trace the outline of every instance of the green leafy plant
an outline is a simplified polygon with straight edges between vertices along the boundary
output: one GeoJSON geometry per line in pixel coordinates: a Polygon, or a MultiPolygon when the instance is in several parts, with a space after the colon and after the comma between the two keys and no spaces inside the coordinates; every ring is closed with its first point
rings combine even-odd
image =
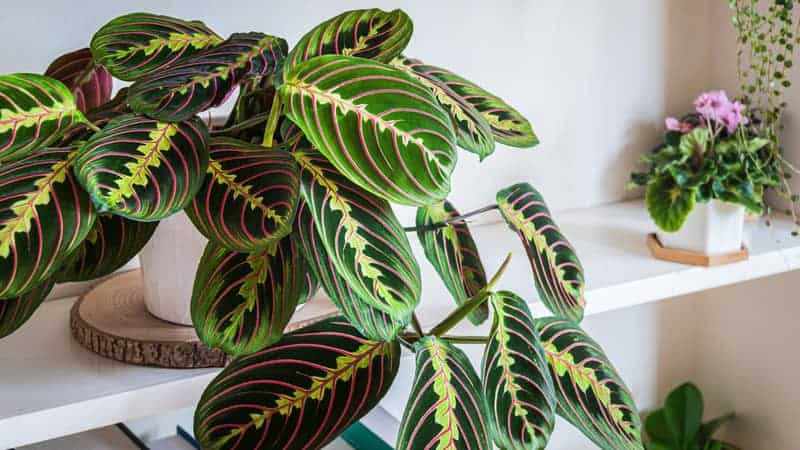
{"type": "Polygon", "coordinates": [[[712,438],[721,425],[733,418],[733,414],[728,414],[703,423],[704,404],[702,394],[698,387],[691,383],[685,383],[672,390],[666,399],[663,407],[650,413],[645,422],[645,427],[649,440],[646,445],[647,450],[738,450],[737,446],[712,438]]]}
{"type": "Polygon", "coordinates": [[[632,173],[630,186],[646,186],[646,204],[651,217],[660,228],[671,233],[680,229],[697,202],[707,202],[714,199],[741,205],[754,214],[761,214],[763,210],[763,196],[765,188],[775,186],[780,182],[764,164],[761,153],[769,144],[768,139],[752,135],[745,129],[750,120],[744,115],[744,104],[730,101],[722,90],[702,94],[695,101],[696,112],[684,116],[681,120],[669,117],[666,121],[667,130],[664,143],[641,158],[650,167],[646,173],[632,173]]]}
{"type": "Polygon", "coordinates": [[[748,135],[765,138],[770,143],[758,153],[763,168],[775,182],[772,186],[777,194],[791,204],[784,212],[792,216],[794,223],[800,226],[798,215],[800,208],[800,196],[794,193],[789,181],[793,174],[800,174],[799,170],[784,157],[781,139],[783,113],[787,105],[784,96],[785,90],[792,86],[791,72],[800,38],[797,33],[800,22],[795,10],[796,0],[728,0],[732,23],[737,35],[737,73],[743,102],[751,111],[752,119],[747,128],[748,135]]]}
{"type": "Polygon", "coordinates": [[[631,394],[601,348],[578,325],[584,314],[584,273],[576,252],[557,226],[541,194],[527,182],[512,185],[497,194],[497,203],[462,215],[447,198],[460,147],[484,160],[499,144],[527,148],[539,143],[529,122],[508,103],[459,75],[402,55],[412,35],[412,20],[402,11],[366,10],[348,11],[311,29],[291,48],[284,39],[255,32],[236,33],[225,39],[200,22],[142,13],[120,16],[101,27],[87,48],[61,57],[51,66],[50,75],[17,74],[0,77],[0,335],[10,334],[29,318],[55,282],[93,279],[113,272],[140,250],[156,229],[158,221],[183,210],[209,242],[198,266],[192,300],[192,320],[203,343],[229,353],[233,360],[207,388],[196,411],[195,432],[203,449],[306,449],[323,447],[380,402],[397,375],[403,347],[416,353],[416,374],[399,436],[398,448],[545,448],[559,414],[603,449],[642,449],[640,420],[631,394]],[[495,287],[509,259],[489,278],[465,218],[497,209],[527,249],[538,293],[553,317],[533,318],[524,299],[495,287]],[[414,232],[454,301],[452,312],[426,331],[416,314],[423,281],[408,238],[414,232]],[[342,314],[284,334],[295,306],[307,300],[320,286],[342,314]],[[212,125],[197,116],[236,93],[236,100],[224,125],[212,125]],[[477,325],[492,317],[489,336],[463,336],[450,333],[464,318],[477,325]],[[403,228],[394,213],[392,203],[417,206],[417,225],[403,228]],[[486,345],[480,373],[475,369],[458,344],[486,345]],[[133,83],[111,98],[111,76],[133,83]]]}

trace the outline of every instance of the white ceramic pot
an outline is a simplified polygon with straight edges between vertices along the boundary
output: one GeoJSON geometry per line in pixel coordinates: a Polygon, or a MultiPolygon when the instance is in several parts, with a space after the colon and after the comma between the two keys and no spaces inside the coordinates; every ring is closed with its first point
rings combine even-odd
{"type": "Polygon", "coordinates": [[[674,233],[657,230],[657,236],[661,244],[665,247],[687,250],[711,256],[715,256],[737,252],[741,249],[743,241],[743,229],[745,210],[743,206],[712,199],[710,202],[696,204],[681,229],[674,233]]]}
{"type": "Polygon", "coordinates": [[[207,242],[206,238],[199,233],[185,214],[181,212],[160,222],[152,238],[140,253],[140,260],[144,281],[144,294],[146,307],[151,314],[163,320],[182,325],[192,325],[190,310],[190,303],[195,274],[202,254],[207,242]]]}

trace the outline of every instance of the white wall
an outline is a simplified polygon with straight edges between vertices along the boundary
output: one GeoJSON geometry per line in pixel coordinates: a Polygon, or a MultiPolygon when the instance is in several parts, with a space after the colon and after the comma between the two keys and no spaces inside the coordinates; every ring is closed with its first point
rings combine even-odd
{"type": "Polygon", "coordinates": [[[287,38],[291,45],[311,26],[345,9],[374,6],[385,8],[403,7],[415,21],[415,33],[406,54],[455,70],[501,95],[531,119],[543,143],[533,151],[503,149],[480,166],[471,154],[463,153],[455,178],[452,198],[463,211],[493,202],[495,191],[513,182],[527,180],[540,187],[556,210],[616,201],[626,195],[622,187],[640,152],[657,142],[664,114],[680,112],[695,93],[707,84],[709,52],[702,41],[709,10],[707,0],[587,0],[568,2],[549,0],[389,1],[385,0],[311,1],[276,1],[254,0],[221,1],[133,0],[126,1],[86,0],[79,2],[33,0],[4,2],[0,23],[0,72],[42,71],[57,54],[87,45],[93,32],[112,17],[127,12],[144,10],[203,20],[224,36],[235,31],[262,31],[287,38]]]}

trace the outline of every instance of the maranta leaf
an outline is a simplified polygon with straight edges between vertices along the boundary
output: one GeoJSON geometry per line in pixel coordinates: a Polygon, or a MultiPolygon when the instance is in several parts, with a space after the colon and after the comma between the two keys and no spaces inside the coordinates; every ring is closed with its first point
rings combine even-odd
{"type": "Polygon", "coordinates": [[[641,436],[641,421],[631,394],[600,346],[577,325],[571,321],[555,318],[542,318],[535,321],[554,383],[558,400],[557,412],[571,423],[603,450],[643,450],[641,436]]]}
{"type": "Polygon", "coordinates": [[[103,66],[116,77],[122,80],[131,81],[173,65],[176,61],[220,44],[224,40],[199,21],[186,21],[171,17],[146,13],[132,13],[115,18],[102,27],[93,37],[90,45],[92,54],[96,62],[103,66]]]}
{"type": "Polygon", "coordinates": [[[209,241],[199,264],[192,296],[191,312],[193,322],[200,338],[209,347],[223,349],[227,354],[240,355],[256,352],[279,340],[298,304],[306,299],[308,287],[306,275],[308,271],[308,266],[295,236],[288,236],[262,250],[248,254],[234,252],[209,241]]]}
{"type": "Polygon", "coordinates": [[[52,143],[68,129],[78,123],[84,122],[85,118],[79,109],[71,92],[62,82],[42,75],[18,73],[20,74],[0,75],[0,165],[27,156],[36,150],[52,143]]]}
{"type": "Polygon", "coordinates": [[[356,295],[346,280],[338,274],[317,230],[313,217],[306,205],[302,203],[298,209],[296,233],[300,241],[310,267],[315,277],[319,281],[330,300],[334,303],[345,318],[363,335],[369,339],[379,341],[392,341],[409,321],[409,317],[395,318],[391,315],[371,306],[356,295]]]}
{"type": "Polygon", "coordinates": [[[489,410],[490,427],[495,444],[500,448],[508,450],[539,450],[545,448],[555,425],[555,411],[557,403],[553,382],[532,316],[525,301],[512,292],[502,291],[493,294],[490,300],[495,312],[495,318],[483,358],[483,387],[489,410]]]}
{"type": "Polygon", "coordinates": [[[428,335],[416,343],[416,370],[411,392],[401,424],[396,448],[408,450],[422,450],[426,449],[449,450],[471,449],[478,450],[492,450],[487,423],[487,409],[479,378],[466,355],[459,349],[441,339],[428,335]]]}
{"type": "Polygon", "coordinates": [[[252,355],[236,358],[206,388],[195,414],[194,430],[201,447],[208,450],[271,450],[320,449],[377,405],[392,384],[399,366],[400,348],[398,342],[378,342],[365,339],[345,320],[340,317],[326,320],[287,334],[276,344],[252,355]]]}
{"type": "Polygon", "coordinates": [[[558,228],[541,194],[528,183],[519,183],[497,192],[497,200],[501,213],[511,229],[519,235],[527,251],[540,299],[554,315],[578,322],[582,321],[585,304],[583,268],[574,249],[558,228]]]}
{"type": "Polygon", "coordinates": [[[44,281],[30,291],[17,297],[0,300],[0,339],[9,335],[15,332],[31,318],[36,309],[40,306],[52,289],[54,282],[50,281],[44,281]]]}
{"type": "Polygon", "coordinates": [[[219,45],[179,61],[168,68],[150,74],[138,80],[129,89],[128,100],[132,108],[137,112],[159,120],[174,122],[187,119],[196,114],[222,104],[241,81],[249,77],[261,77],[274,73],[282,62],[287,52],[287,44],[285,40],[260,33],[236,33],[219,45]]]}
{"type": "Polygon", "coordinates": [[[461,104],[465,102],[473,106],[481,115],[490,128],[495,140],[500,143],[515,147],[531,147],[537,145],[539,141],[529,121],[505,101],[470,81],[445,69],[433,66],[424,65],[417,60],[412,68],[418,74],[448,89],[444,94],[452,97],[455,103],[461,104]]]}
{"type": "Polygon", "coordinates": [[[73,93],[78,109],[84,112],[99,107],[110,100],[113,86],[113,80],[111,74],[102,66],[94,63],[90,50],[85,48],[62,55],[52,62],[45,71],[45,75],[58,80],[65,84],[73,93]]]}
{"type": "Polygon", "coordinates": [[[448,113],[456,126],[457,144],[462,148],[478,155],[481,160],[494,152],[495,142],[491,127],[482,114],[466,99],[457,94],[449,87],[435,77],[429,76],[428,72],[438,70],[434,67],[426,65],[419,60],[402,57],[398,57],[391,61],[391,65],[412,74],[432,91],[436,98],[448,113]]]}
{"type": "Polygon", "coordinates": [[[94,225],[85,239],[67,260],[57,274],[56,278],[58,282],[87,281],[107,276],[121,268],[137,255],[152,236],[159,222],[145,222],[129,220],[122,217],[108,213],[98,214],[94,225]]]}
{"type": "Polygon", "coordinates": [[[0,167],[0,298],[18,297],[30,291],[50,277],[82,242],[90,231],[95,220],[95,213],[90,198],[80,187],[72,173],[72,166],[77,156],[75,149],[41,149],[23,159],[0,167]]]}
{"type": "Polygon", "coordinates": [[[299,196],[299,171],[293,156],[283,149],[269,149],[230,138],[213,138],[210,143],[208,173],[205,182],[185,211],[199,231],[209,239],[231,250],[245,252],[263,250],[291,232],[299,196]]]}
{"type": "Polygon", "coordinates": [[[109,211],[130,219],[146,221],[161,220],[181,210],[190,203],[204,181],[208,164],[208,129],[198,118],[178,123],[159,122],[139,115],[123,115],[113,120],[85,144],[75,165],[77,177],[85,189],[89,192],[101,211],[109,211]]]}
{"type": "Polygon", "coordinates": [[[363,189],[392,202],[416,206],[423,206],[443,200],[450,191],[450,177],[456,163],[455,134],[449,117],[426,86],[405,72],[382,63],[355,57],[327,55],[308,60],[295,66],[286,73],[286,80],[280,88],[288,117],[301,128],[306,138],[329,159],[338,170],[363,189]]]}
{"type": "Polygon", "coordinates": [[[293,48],[286,60],[287,69],[316,56],[329,55],[342,55],[373,59],[385,63],[390,61],[404,50],[410,39],[413,31],[413,25],[409,16],[403,11],[399,9],[388,12],[377,9],[362,9],[348,11],[319,24],[303,36],[293,48]]]}
{"type": "MultiPolygon", "coordinates": [[[[446,201],[417,209],[416,224],[418,237],[423,247],[426,256],[441,278],[458,306],[477,294],[487,285],[486,274],[477,249],[466,222],[453,223],[434,229],[426,229],[429,225],[459,216],[458,212],[449,201],[446,201]]],[[[467,317],[473,324],[477,325],[488,319],[489,307],[485,302],[467,317]]]]}
{"type": "Polygon", "coordinates": [[[419,268],[411,250],[407,237],[388,203],[359,188],[336,170],[324,156],[314,150],[298,150],[293,153],[300,166],[302,194],[316,225],[320,238],[337,272],[346,282],[360,300],[400,320],[406,320],[419,301],[421,288],[419,268]]]}

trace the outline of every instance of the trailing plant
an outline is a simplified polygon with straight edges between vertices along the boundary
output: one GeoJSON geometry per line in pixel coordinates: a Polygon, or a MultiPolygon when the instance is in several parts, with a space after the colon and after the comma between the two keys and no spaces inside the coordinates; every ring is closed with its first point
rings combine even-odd
{"type": "Polygon", "coordinates": [[[648,172],[632,173],[630,186],[646,186],[646,204],[651,217],[661,229],[670,232],[679,231],[696,202],[707,202],[714,199],[741,205],[754,214],[761,214],[763,210],[763,195],[766,187],[777,186],[780,182],[765,164],[760,154],[769,144],[768,139],[752,135],[744,127],[749,123],[743,104],[729,99],[723,90],[701,94],[694,102],[695,110],[681,119],[671,118],[666,119],[667,130],[663,144],[641,158],[649,167],[648,172]]]}
{"type": "Polygon", "coordinates": [[[379,403],[397,375],[402,347],[416,353],[417,372],[397,445],[401,449],[544,448],[560,414],[603,449],[642,449],[641,428],[633,397],[597,342],[580,329],[584,308],[584,272],[575,251],[558,228],[540,193],[527,183],[515,184],[497,193],[497,204],[461,215],[447,198],[460,147],[483,160],[495,151],[496,143],[527,148],[539,142],[529,122],[506,102],[459,75],[402,55],[412,35],[412,21],[403,11],[370,9],[345,12],[311,29],[291,48],[284,39],[256,32],[220,36],[203,23],[139,12],[119,17],[102,26],[85,49],[60,57],[48,71],[53,77],[19,73],[0,77],[0,331],[7,336],[28,319],[56,281],[86,280],[112,273],[140,250],[161,220],[183,210],[209,242],[198,266],[192,302],[192,320],[203,343],[229,353],[234,359],[207,387],[195,414],[195,432],[203,449],[320,449],[379,403]],[[513,293],[494,289],[509,259],[488,277],[465,217],[497,209],[526,247],[541,301],[550,309],[552,317],[533,318],[525,300],[513,293]],[[433,317],[417,318],[422,279],[407,234],[416,232],[456,306],[432,328],[433,317]],[[341,314],[284,334],[293,311],[321,286],[341,314]],[[228,100],[236,91],[234,108],[224,124],[215,128],[197,115],[228,100]],[[477,325],[492,317],[489,336],[459,336],[450,331],[466,318],[477,325]],[[416,226],[403,228],[393,211],[392,202],[419,207],[416,226]],[[486,345],[480,373],[456,343],[486,345]],[[111,98],[111,76],[133,83],[111,98]]]}
{"type": "Polygon", "coordinates": [[[732,23],[737,34],[737,73],[743,102],[750,110],[752,119],[746,130],[749,135],[766,138],[770,144],[759,151],[762,166],[771,179],[780,181],[773,186],[778,194],[791,203],[785,212],[792,216],[795,224],[799,225],[798,212],[800,197],[794,194],[788,181],[792,175],[800,173],[783,155],[781,142],[782,120],[787,103],[784,98],[785,90],[792,86],[791,73],[794,63],[795,51],[800,42],[798,31],[800,20],[795,12],[795,0],[729,0],[732,23]]]}
{"type": "Polygon", "coordinates": [[[675,388],[667,397],[663,407],[652,412],[646,417],[645,428],[649,439],[646,445],[647,450],[738,450],[738,446],[713,438],[720,426],[734,417],[733,413],[703,422],[704,406],[702,394],[698,387],[691,383],[685,383],[675,388]]]}

